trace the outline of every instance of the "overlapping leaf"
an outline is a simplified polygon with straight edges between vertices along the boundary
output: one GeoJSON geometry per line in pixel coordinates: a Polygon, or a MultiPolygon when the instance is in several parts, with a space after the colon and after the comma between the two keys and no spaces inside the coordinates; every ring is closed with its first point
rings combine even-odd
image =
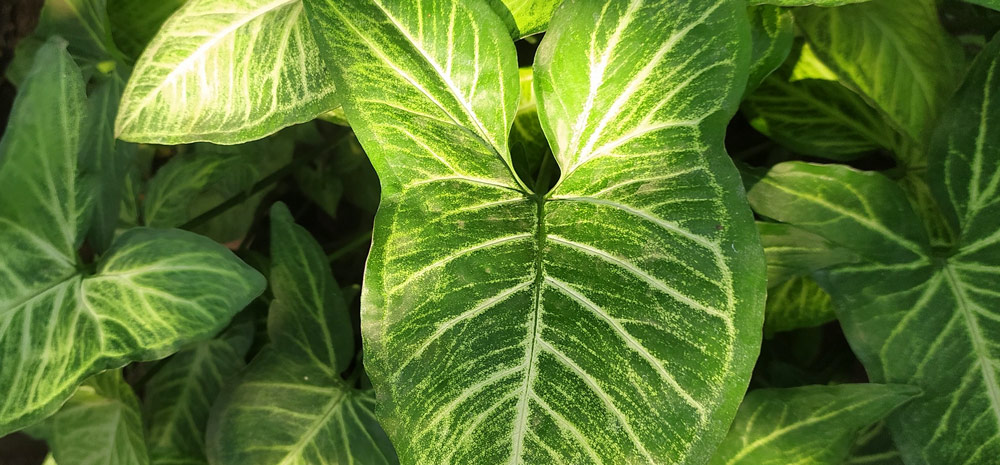
{"type": "Polygon", "coordinates": [[[735,171],[722,148],[722,132],[745,86],[749,56],[749,28],[743,2],[573,2],[558,9],[537,54],[534,75],[542,125],[561,169],[560,183],[549,193],[532,191],[513,172],[506,146],[518,103],[515,52],[503,24],[483,1],[424,0],[408,2],[309,0],[305,6],[332,68],[347,116],[379,173],[383,191],[362,297],[366,366],[379,395],[379,415],[404,463],[680,463],[705,461],[732,415],[746,382],[758,341],[764,265],[735,171]]]}
{"type": "Polygon", "coordinates": [[[95,275],[84,275],[76,251],[89,224],[92,184],[78,177],[78,158],[85,107],[82,78],[61,40],[54,39],[38,51],[34,68],[19,92],[4,139],[0,142],[0,184],[4,201],[0,205],[0,243],[10,246],[0,262],[0,277],[5,284],[0,290],[0,434],[20,429],[54,412],[88,375],[138,359],[151,359],[165,356],[187,341],[212,334],[262,289],[263,279],[219,245],[187,232],[136,229],[119,236],[97,265],[95,275]]]}
{"type": "Polygon", "coordinates": [[[357,390],[340,376],[354,357],[354,344],[349,315],[322,250],[306,230],[295,224],[286,206],[279,204],[272,208],[272,258],[271,283],[275,298],[269,313],[268,327],[271,343],[257,355],[237,382],[228,388],[213,412],[208,433],[208,453],[211,463],[220,465],[267,464],[301,465],[359,463],[376,465],[397,463],[392,447],[374,416],[374,396],[371,390],[357,390]]]}
{"type": "Polygon", "coordinates": [[[998,302],[994,288],[1000,274],[1000,239],[997,209],[1000,201],[996,186],[1000,183],[1000,136],[989,123],[1000,117],[1000,105],[995,97],[1000,90],[1000,41],[994,41],[982,52],[935,134],[929,179],[939,202],[951,211],[955,229],[960,232],[958,245],[952,248],[933,247],[900,190],[890,188],[889,181],[877,175],[856,173],[843,168],[780,164],[776,176],[757,184],[750,195],[755,207],[782,220],[797,224],[829,239],[855,237],[842,245],[867,253],[870,262],[836,267],[820,275],[821,282],[833,295],[838,316],[850,341],[874,382],[911,383],[924,389],[924,395],[888,419],[906,463],[983,463],[1000,453],[1000,381],[995,370],[1000,333],[996,327],[998,302]],[[877,244],[890,253],[875,257],[862,242],[877,244]],[[856,201],[847,191],[880,201],[877,205],[856,201]]]}
{"type": "Polygon", "coordinates": [[[554,11],[563,0],[489,0],[497,13],[508,25],[512,38],[518,39],[544,31],[547,27],[554,11]]]}
{"type": "Polygon", "coordinates": [[[896,385],[856,384],[831,386],[808,386],[784,389],[763,389],[752,391],[745,398],[729,433],[710,463],[714,465],[783,465],[792,464],[841,465],[848,456],[858,434],[864,428],[880,419],[920,391],[911,387],[896,385]]]}
{"type": "MultiPolygon", "coordinates": [[[[926,142],[928,133],[957,83],[956,77],[961,75],[961,51],[939,23],[935,0],[915,0],[903,2],[892,0],[874,0],[868,2],[834,8],[811,7],[795,10],[796,20],[816,52],[844,83],[857,91],[885,115],[896,128],[918,143],[926,142]]],[[[914,159],[909,165],[922,165],[914,159]]]]}
{"type": "Polygon", "coordinates": [[[121,111],[116,124],[116,134],[124,140],[172,144],[200,141],[234,144],[264,137],[284,127],[310,120],[337,106],[334,88],[320,59],[300,0],[190,0],[168,19],[139,59],[123,96],[121,111]]]}
{"type": "Polygon", "coordinates": [[[763,82],[765,78],[782,64],[788,56],[792,48],[794,36],[793,17],[789,11],[772,6],[763,5],[750,8],[752,53],[750,74],[747,85],[747,94],[751,93],[763,82]]]}

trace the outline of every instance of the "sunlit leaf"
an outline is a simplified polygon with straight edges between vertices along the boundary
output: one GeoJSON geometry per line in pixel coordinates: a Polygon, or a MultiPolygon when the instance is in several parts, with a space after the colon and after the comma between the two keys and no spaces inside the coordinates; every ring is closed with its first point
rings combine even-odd
{"type": "Polygon", "coordinates": [[[736,172],[723,149],[722,133],[745,87],[750,54],[744,1],[571,2],[559,7],[537,52],[534,73],[541,122],[560,168],[559,184],[549,193],[535,193],[513,173],[507,145],[519,102],[515,49],[502,22],[483,1],[421,1],[409,2],[307,0],[306,8],[335,78],[348,117],[379,174],[383,191],[361,299],[366,367],[379,396],[378,413],[404,463],[703,463],[723,433],[745,388],[760,334],[764,266],[736,172]]]}
{"type": "Polygon", "coordinates": [[[128,141],[173,144],[200,141],[235,144],[264,137],[284,127],[310,120],[337,106],[334,88],[321,61],[300,0],[190,0],[167,20],[139,59],[124,94],[116,126],[117,136],[128,141]]]}

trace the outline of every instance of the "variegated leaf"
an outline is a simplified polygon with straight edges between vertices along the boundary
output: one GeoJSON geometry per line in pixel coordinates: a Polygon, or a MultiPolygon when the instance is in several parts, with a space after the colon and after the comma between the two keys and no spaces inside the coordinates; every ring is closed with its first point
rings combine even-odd
{"type": "Polygon", "coordinates": [[[749,63],[749,26],[743,1],[642,1],[566,2],[556,12],[536,56],[534,75],[541,122],[562,174],[552,192],[534,192],[514,174],[507,146],[518,103],[515,52],[504,25],[485,1],[423,0],[412,2],[306,0],[307,11],[332,70],[349,119],[380,176],[383,189],[362,297],[366,366],[379,396],[378,413],[404,463],[703,463],[723,433],[745,387],[760,335],[764,264],[736,172],[723,149],[722,134],[745,87],[749,63]]]}

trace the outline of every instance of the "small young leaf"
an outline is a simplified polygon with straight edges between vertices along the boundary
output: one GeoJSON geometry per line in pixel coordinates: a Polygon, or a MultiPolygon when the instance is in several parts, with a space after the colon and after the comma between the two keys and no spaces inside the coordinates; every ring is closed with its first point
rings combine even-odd
{"type": "Polygon", "coordinates": [[[849,384],[830,386],[810,386],[782,389],[762,389],[751,391],[744,400],[728,435],[712,459],[711,465],[784,465],[798,463],[820,465],[841,465],[848,455],[857,435],[862,429],[879,420],[918,393],[918,389],[902,385],[849,384]]]}
{"type": "Polygon", "coordinates": [[[514,39],[518,39],[542,32],[547,28],[553,13],[563,0],[489,0],[497,14],[507,23],[511,35],[514,39]]]}
{"type": "Polygon", "coordinates": [[[135,70],[125,90],[116,125],[116,136],[129,141],[170,144],[205,141],[223,144],[236,144],[264,137],[284,127],[307,121],[337,106],[334,88],[321,61],[300,0],[190,0],[165,22],[136,64],[135,70]]]}
{"type": "Polygon", "coordinates": [[[765,335],[769,337],[776,332],[788,331],[803,328],[818,326],[836,319],[830,295],[825,291],[811,278],[804,276],[799,276],[769,288],[765,311],[765,335]]]}

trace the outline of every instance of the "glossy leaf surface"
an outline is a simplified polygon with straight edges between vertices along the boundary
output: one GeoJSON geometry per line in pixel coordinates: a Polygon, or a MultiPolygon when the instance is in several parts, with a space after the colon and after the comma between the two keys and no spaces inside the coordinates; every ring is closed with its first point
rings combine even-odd
{"type": "Polygon", "coordinates": [[[334,88],[320,59],[300,0],[190,0],[168,19],[140,57],[124,94],[116,128],[117,137],[130,141],[167,144],[207,141],[222,144],[235,144],[264,137],[284,127],[307,121],[337,106],[334,88]]]}
{"type": "Polygon", "coordinates": [[[379,395],[379,417],[405,463],[694,463],[704,461],[724,431],[745,386],[760,334],[764,266],[735,170],[722,148],[722,133],[745,86],[749,57],[749,28],[743,2],[576,2],[558,8],[536,56],[534,77],[541,122],[562,173],[551,193],[535,193],[513,174],[507,145],[518,102],[515,52],[503,24],[483,1],[309,1],[305,5],[332,69],[347,116],[378,171],[383,189],[362,297],[366,366],[379,395]]]}

